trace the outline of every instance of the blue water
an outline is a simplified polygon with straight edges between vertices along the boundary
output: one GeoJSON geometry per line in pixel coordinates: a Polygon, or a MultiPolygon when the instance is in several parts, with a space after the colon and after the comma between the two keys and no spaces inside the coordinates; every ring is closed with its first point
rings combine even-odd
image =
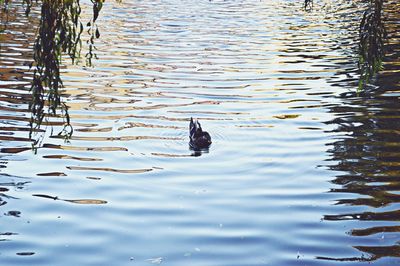
{"type": "MultiPolygon", "coordinates": [[[[97,58],[91,66],[85,66],[84,57],[78,65],[73,65],[67,57],[63,61],[62,76],[65,86],[62,98],[68,106],[74,133],[69,141],[56,137],[62,125],[44,126],[35,138],[44,138],[35,153],[29,140],[29,83],[32,74],[26,63],[30,58],[36,29],[27,23],[38,24],[39,9],[34,7],[30,16],[25,18],[23,7],[17,2],[11,4],[6,30],[1,34],[0,67],[0,204],[0,265],[189,265],[193,266],[308,265],[370,265],[398,264],[396,248],[399,237],[396,217],[363,219],[350,215],[374,212],[397,211],[395,176],[399,173],[398,168],[380,168],[389,156],[396,165],[400,160],[396,141],[380,144],[390,138],[376,139],[382,115],[387,111],[393,116],[396,95],[388,94],[367,100],[357,95],[356,51],[359,18],[363,5],[357,1],[315,1],[313,11],[304,11],[301,1],[175,1],[124,1],[105,1],[97,24],[102,36],[95,41],[97,58]],[[213,142],[207,153],[195,154],[189,147],[188,128],[190,117],[198,118],[203,128],[211,134],[213,142]],[[378,201],[378,206],[354,202],[339,204],[341,200],[365,199],[364,193],[378,201]],[[357,236],[351,230],[384,227],[373,233],[357,236]],[[389,247],[381,257],[362,247],[389,247]],[[370,152],[367,141],[377,142],[379,152],[370,152]],[[368,186],[384,192],[378,195],[370,192],[368,186]],[[388,204],[381,204],[386,197],[392,199],[388,204]],[[341,177],[347,177],[351,180],[340,182],[341,177]]],[[[82,2],[82,21],[91,20],[90,2],[82,2]]],[[[390,122],[386,133],[396,137],[397,124],[390,122]]],[[[51,117],[49,123],[63,120],[51,117]]],[[[88,48],[83,45],[82,56],[88,48]]]]}

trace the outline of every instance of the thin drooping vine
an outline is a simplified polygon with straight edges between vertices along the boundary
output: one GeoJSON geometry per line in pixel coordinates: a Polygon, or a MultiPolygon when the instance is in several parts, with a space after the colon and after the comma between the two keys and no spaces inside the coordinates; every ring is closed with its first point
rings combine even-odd
{"type": "Polygon", "coordinates": [[[88,35],[89,33],[90,37],[87,41],[88,49],[88,51],[86,55],[86,64],[90,66],[92,65],[92,60],[93,58],[97,59],[96,53],[94,51],[96,50],[95,43],[95,39],[97,39],[100,37],[100,33],[96,23],[95,23],[99,15],[99,13],[102,8],[103,3],[104,2],[100,1],[91,0],[93,4],[93,17],[91,21],[87,23],[88,31],[88,35]]]}
{"type": "Polygon", "coordinates": [[[373,76],[382,69],[382,63],[385,52],[384,42],[387,37],[387,35],[383,21],[383,0],[370,0],[368,8],[364,13],[361,22],[359,32],[360,37],[359,46],[359,58],[358,67],[360,72],[360,76],[358,90],[359,91],[363,90],[370,81],[373,76]]]}

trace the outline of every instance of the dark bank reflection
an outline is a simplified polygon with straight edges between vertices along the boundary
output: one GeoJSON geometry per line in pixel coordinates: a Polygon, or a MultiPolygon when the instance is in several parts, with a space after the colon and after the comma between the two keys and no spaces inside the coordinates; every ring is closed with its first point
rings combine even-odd
{"type": "MultiPolygon", "coordinates": [[[[14,181],[20,179],[20,178],[14,176],[10,176],[6,174],[2,174],[0,171],[0,218],[7,216],[19,218],[21,215],[21,211],[11,209],[8,205],[9,201],[17,199],[10,194],[10,190],[12,192],[17,190],[21,190],[25,188],[31,181],[14,181]]],[[[12,240],[11,239],[19,233],[8,231],[8,229],[3,227],[0,231],[0,242],[12,240]]],[[[7,162],[0,157],[0,166],[3,168],[7,162]]]]}
{"type": "MultiPolygon", "coordinates": [[[[32,10],[34,15],[27,17],[25,14],[25,10],[20,1],[9,1],[5,7],[1,1],[0,16],[0,123],[0,216],[20,217],[22,213],[18,210],[10,209],[10,202],[17,199],[14,192],[24,189],[30,182],[23,178],[6,174],[6,168],[11,158],[4,153],[15,153],[23,150],[30,149],[32,141],[28,136],[31,130],[29,126],[30,114],[28,106],[32,98],[29,91],[29,77],[32,73],[29,69],[29,64],[32,60],[33,54],[31,42],[33,43],[36,29],[31,25],[37,25],[38,21],[36,10],[32,10]]],[[[13,237],[17,233],[7,231],[7,227],[0,230],[0,241],[7,240],[13,237]]],[[[44,129],[37,129],[36,132],[44,132],[44,129]]]]}
{"type": "Polygon", "coordinates": [[[390,2],[386,4],[387,16],[387,29],[389,37],[388,49],[384,64],[384,68],[375,81],[377,91],[365,93],[362,97],[344,97],[342,106],[330,108],[337,118],[328,123],[337,125],[335,132],[341,136],[331,145],[330,151],[332,164],[329,169],[340,172],[332,182],[335,186],[331,189],[331,193],[341,193],[335,204],[351,206],[364,211],[349,212],[325,215],[324,219],[330,221],[360,221],[359,227],[350,230],[349,235],[356,237],[381,236],[390,235],[391,244],[382,244],[375,237],[374,244],[353,246],[363,254],[359,257],[339,258],[319,257],[323,259],[345,261],[373,261],[385,257],[400,257],[400,210],[399,206],[400,200],[400,141],[400,74],[398,60],[400,53],[399,35],[400,29],[398,22],[399,18],[400,3],[390,2]]]}
{"type": "MultiPolygon", "coordinates": [[[[6,205],[8,200],[13,199],[15,198],[11,196],[7,193],[11,190],[18,190],[23,189],[26,184],[30,183],[29,181],[25,181],[17,182],[9,181],[11,182],[0,182],[0,206],[6,205]]],[[[0,173],[1,180],[4,181],[7,176],[5,175],[1,175],[0,173]]],[[[15,211],[11,211],[11,214],[9,211],[8,214],[11,215],[13,213],[19,213],[15,211]]]]}

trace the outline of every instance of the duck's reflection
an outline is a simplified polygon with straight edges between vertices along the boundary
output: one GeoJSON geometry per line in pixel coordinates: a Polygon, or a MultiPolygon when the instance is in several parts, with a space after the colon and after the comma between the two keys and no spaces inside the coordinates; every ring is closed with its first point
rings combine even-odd
{"type": "Polygon", "coordinates": [[[191,156],[198,157],[202,155],[203,154],[208,154],[209,152],[209,148],[199,149],[195,149],[189,146],[189,148],[191,151],[191,156]]]}

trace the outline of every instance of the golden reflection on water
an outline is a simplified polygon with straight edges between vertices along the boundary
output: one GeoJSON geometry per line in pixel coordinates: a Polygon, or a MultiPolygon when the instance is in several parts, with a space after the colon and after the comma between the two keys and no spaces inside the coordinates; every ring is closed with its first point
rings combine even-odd
{"type": "Polygon", "coordinates": [[[159,153],[150,153],[154,156],[162,157],[171,158],[179,158],[186,157],[190,157],[193,155],[181,154],[175,154],[159,153]]]}
{"type": "Polygon", "coordinates": [[[103,152],[120,151],[128,151],[128,149],[123,147],[88,147],[64,145],[58,145],[46,143],[44,144],[43,144],[42,148],[55,149],[57,149],[69,151],[99,151],[103,152]]]}
{"type": "Polygon", "coordinates": [[[50,159],[61,159],[66,160],[70,159],[70,160],[87,161],[101,161],[104,159],[98,158],[78,157],[74,156],[62,155],[44,155],[43,158],[50,159]]]}
{"type": "MultiPolygon", "coordinates": [[[[182,140],[182,138],[176,137],[171,137],[151,136],[131,136],[111,137],[91,137],[77,136],[73,136],[69,138],[71,139],[70,140],[93,141],[97,142],[110,141],[125,141],[146,140],[182,140]]],[[[61,138],[63,137],[55,136],[52,138],[61,138]]]]}
{"type": "Polygon", "coordinates": [[[138,127],[147,128],[162,128],[179,129],[183,129],[183,127],[175,126],[166,126],[162,125],[148,124],[137,122],[126,122],[124,126],[118,128],[118,132],[119,131],[126,129],[138,127]]]}
{"type": "Polygon", "coordinates": [[[37,197],[50,199],[54,200],[58,200],[62,201],[67,202],[78,204],[94,205],[101,204],[105,204],[108,202],[104,200],[92,199],[62,199],[56,196],[52,196],[43,194],[34,194],[31,196],[37,197]]]}
{"type": "Polygon", "coordinates": [[[153,168],[143,169],[119,169],[100,167],[89,167],[71,166],[67,166],[66,168],[70,170],[85,171],[101,171],[112,172],[128,174],[133,174],[149,172],[154,170],[153,168]]]}
{"type": "Polygon", "coordinates": [[[38,173],[35,175],[40,176],[68,176],[65,173],[61,172],[46,172],[44,173],[38,173]]]}

